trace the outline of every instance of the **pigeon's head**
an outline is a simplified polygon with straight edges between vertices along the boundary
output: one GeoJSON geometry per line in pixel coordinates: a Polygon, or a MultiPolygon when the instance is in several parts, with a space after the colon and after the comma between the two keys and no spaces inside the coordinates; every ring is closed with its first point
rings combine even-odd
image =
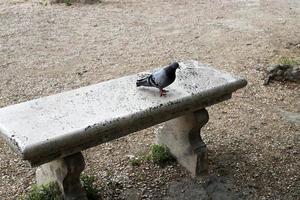
{"type": "Polygon", "coordinates": [[[178,62],[174,62],[169,66],[172,68],[176,70],[176,69],[180,69],[180,64],[179,66],[178,62]]]}

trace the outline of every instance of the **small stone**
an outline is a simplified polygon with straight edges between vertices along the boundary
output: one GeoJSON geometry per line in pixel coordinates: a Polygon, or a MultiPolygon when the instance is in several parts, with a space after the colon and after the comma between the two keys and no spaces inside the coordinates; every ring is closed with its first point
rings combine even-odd
{"type": "Polygon", "coordinates": [[[294,150],[291,152],[295,155],[297,155],[299,153],[295,150],[294,150]]]}

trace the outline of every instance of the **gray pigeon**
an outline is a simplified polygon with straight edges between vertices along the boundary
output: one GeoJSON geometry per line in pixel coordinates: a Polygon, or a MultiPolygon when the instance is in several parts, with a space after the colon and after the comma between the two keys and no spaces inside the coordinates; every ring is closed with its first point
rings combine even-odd
{"type": "Polygon", "coordinates": [[[176,77],[176,73],[175,73],[178,68],[180,69],[179,63],[175,62],[170,65],[157,71],[156,71],[144,78],[137,80],[136,85],[137,87],[141,86],[154,87],[158,88],[160,91],[160,96],[166,95],[166,93],[167,91],[163,89],[173,83],[176,77]]]}

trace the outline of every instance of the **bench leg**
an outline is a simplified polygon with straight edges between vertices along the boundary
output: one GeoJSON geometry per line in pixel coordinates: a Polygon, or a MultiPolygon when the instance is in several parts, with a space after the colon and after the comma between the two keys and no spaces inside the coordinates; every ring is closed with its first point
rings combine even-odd
{"type": "Polygon", "coordinates": [[[208,122],[209,117],[208,113],[206,109],[201,109],[201,110],[191,113],[185,115],[175,119],[166,122],[164,127],[159,131],[157,133],[157,141],[159,144],[163,144],[167,146],[172,154],[176,157],[177,161],[182,165],[189,171],[191,172],[194,177],[207,173],[208,168],[207,149],[206,144],[202,140],[200,133],[201,128],[208,122]]]}
{"type": "Polygon", "coordinates": [[[83,188],[80,181],[80,173],[85,169],[85,163],[83,155],[80,152],[75,154],[59,159],[52,161],[48,163],[44,164],[37,168],[36,175],[37,183],[38,185],[45,184],[52,182],[57,182],[60,187],[65,199],[68,200],[87,200],[87,198],[83,188]]]}

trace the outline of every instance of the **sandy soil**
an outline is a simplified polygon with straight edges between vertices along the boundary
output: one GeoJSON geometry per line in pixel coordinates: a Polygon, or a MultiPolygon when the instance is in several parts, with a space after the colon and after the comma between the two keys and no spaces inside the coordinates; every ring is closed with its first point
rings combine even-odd
{"type": "MultiPolygon", "coordinates": [[[[241,192],[245,190],[250,191],[249,199],[297,199],[300,195],[300,138],[299,125],[288,121],[282,115],[282,111],[300,112],[300,86],[293,83],[273,83],[268,86],[263,86],[263,69],[270,63],[274,62],[281,56],[300,57],[300,0],[212,0],[208,1],[188,0],[107,0],[100,4],[88,5],[75,4],[71,6],[59,5],[46,6],[35,1],[23,1],[0,0],[0,107],[52,94],[165,65],[174,60],[194,59],[245,77],[249,83],[247,87],[234,94],[231,100],[209,108],[210,120],[204,130],[203,137],[209,148],[210,174],[231,177],[234,181],[234,189],[241,192]]],[[[129,166],[128,155],[143,154],[155,140],[154,128],[149,128],[126,137],[85,151],[87,166],[86,173],[97,176],[99,185],[106,179],[117,181],[120,186],[118,190],[107,192],[107,199],[119,199],[128,188],[137,190],[137,198],[161,199],[172,181],[189,176],[178,164],[161,170],[148,162],[137,168],[129,166]]],[[[34,171],[23,161],[0,139],[0,199],[15,199],[34,183],[34,171]]]]}

